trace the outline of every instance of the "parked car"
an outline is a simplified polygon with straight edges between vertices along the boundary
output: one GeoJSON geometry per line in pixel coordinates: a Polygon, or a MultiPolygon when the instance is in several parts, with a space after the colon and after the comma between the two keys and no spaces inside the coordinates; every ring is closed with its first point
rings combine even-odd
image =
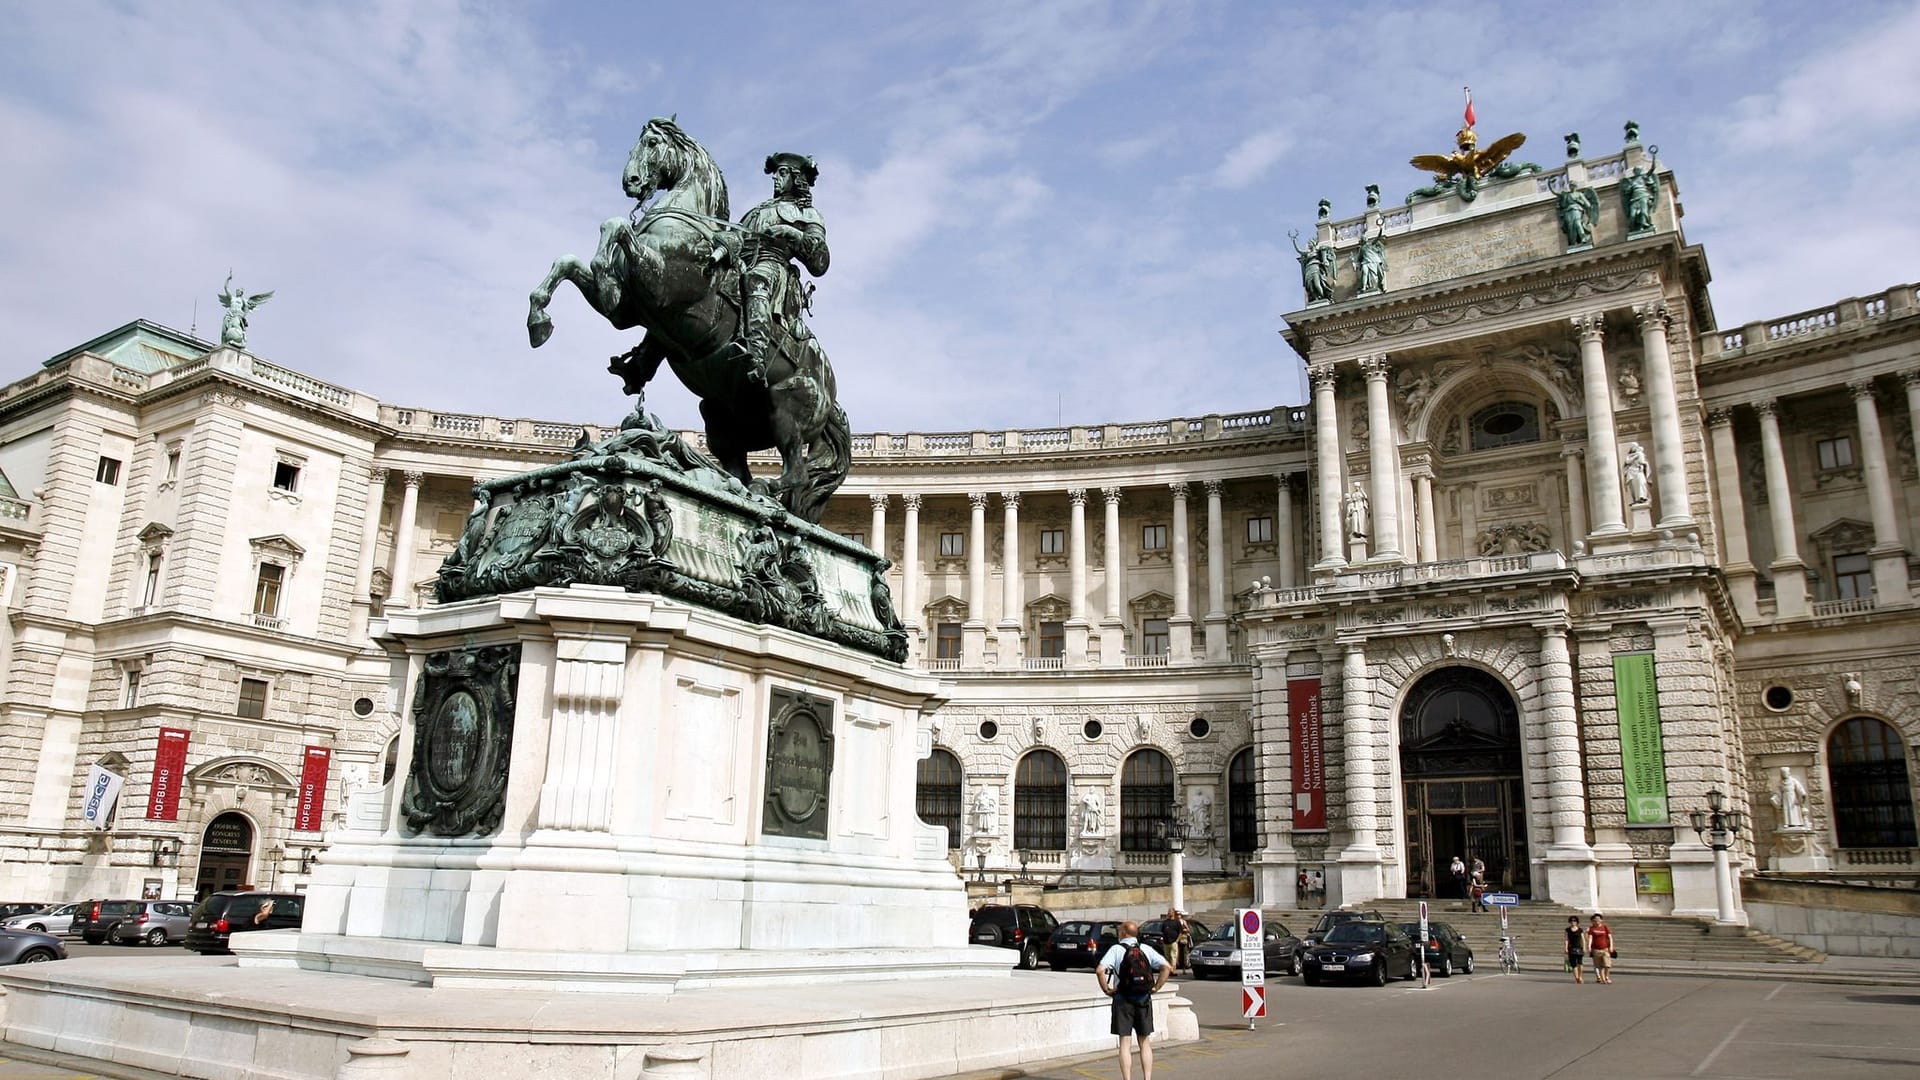
{"type": "MultiPolygon", "coordinates": [[[[1429,969],[1435,976],[1450,977],[1457,968],[1467,974],[1474,972],[1474,954],[1470,945],[1447,923],[1429,920],[1429,933],[1424,950],[1429,969]]],[[[1399,923],[1401,929],[1412,939],[1419,940],[1419,922],[1399,923]]]]}
{"type": "MultiPolygon", "coordinates": [[[[1193,949],[1191,964],[1194,977],[1203,979],[1217,976],[1225,978],[1235,977],[1241,971],[1241,954],[1238,943],[1238,927],[1228,922],[1193,949]]],[[[1291,975],[1300,975],[1304,945],[1282,923],[1266,922],[1263,930],[1264,972],[1291,975]]]]}
{"type": "Polygon", "coordinates": [[[17,902],[0,902],[0,922],[21,915],[26,915],[45,910],[53,905],[48,902],[17,902]]]}
{"type": "Polygon", "coordinates": [[[304,896],[296,893],[273,893],[246,891],[214,892],[192,910],[184,943],[187,949],[203,953],[228,953],[231,934],[259,930],[300,929],[303,920],[304,896]]]}
{"type": "Polygon", "coordinates": [[[89,944],[102,944],[106,939],[109,931],[114,923],[138,911],[145,902],[140,900],[90,900],[82,903],[73,916],[69,933],[79,935],[89,944]]]}
{"type": "Polygon", "coordinates": [[[1418,975],[1413,941],[1396,925],[1370,921],[1347,921],[1331,928],[1322,941],[1308,949],[1303,961],[1303,982],[1311,987],[1325,980],[1363,979],[1375,985],[1385,985],[1390,978],[1412,978],[1418,975]]]}
{"type": "MultiPolygon", "coordinates": [[[[1162,919],[1154,919],[1140,923],[1139,936],[1141,943],[1152,947],[1170,960],[1174,959],[1168,954],[1167,944],[1170,920],[1162,919]]],[[[1190,917],[1186,921],[1189,933],[1189,945],[1195,944],[1208,938],[1212,932],[1206,925],[1190,917]]]]}
{"type": "Polygon", "coordinates": [[[35,963],[65,959],[68,955],[65,945],[59,938],[49,934],[23,930],[0,929],[0,964],[12,964],[35,963]]]}
{"type": "Polygon", "coordinates": [[[974,911],[968,938],[974,944],[1016,949],[1020,954],[1019,966],[1030,971],[1037,968],[1042,955],[1059,923],[1051,913],[1036,905],[986,905],[974,911]]]}
{"type": "Polygon", "coordinates": [[[185,939],[192,910],[188,903],[171,901],[143,901],[137,911],[122,918],[108,928],[107,941],[112,944],[126,944],[142,942],[152,946],[160,946],[185,939]]]}
{"type": "Polygon", "coordinates": [[[1303,937],[1303,942],[1309,946],[1313,945],[1324,939],[1326,934],[1334,927],[1347,922],[1364,921],[1386,922],[1385,917],[1378,910],[1363,910],[1342,909],[1324,912],[1303,937]]]}
{"type": "Polygon", "coordinates": [[[1093,968],[1118,939],[1118,923],[1114,921],[1094,921],[1076,920],[1062,923],[1055,929],[1042,955],[1052,970],[1068,970],[1074,968],[1093,968]]]}
{"type": "Polygon", "coordinates": [[[22,930],[58,935],[68,933],[75,914],[81,905],[76,902],[49,907],[33,913],[20,915],[6,919],[2,925],[5,929],[22,930]]]}

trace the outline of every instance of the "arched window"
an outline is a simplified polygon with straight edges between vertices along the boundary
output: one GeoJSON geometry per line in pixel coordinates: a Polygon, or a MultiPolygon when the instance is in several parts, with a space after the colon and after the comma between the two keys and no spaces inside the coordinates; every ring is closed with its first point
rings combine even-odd
{"type": "Polygon", "coordinates": [[[1843,722],[1830,736],[1828,744],[1828,767],[1838,846],[1843,848],[1916,847],[1912,794],[1905,748],[1893,726],[1871,717],[1856,717],[1843,722]]]}
{"type": "Polygon", "coordinates": [[[1160,851],[1168,849],[1165,837],[1156,834],[1156,823],[1170,823],[1174,805],[1174,775],[1172,765],[1166,755],[1155,749],[1143,748],[1132,753],[1123,765],[1121,779],[1121,847],[1123,851],[1160,851]]]}
{"type": "Polygon", "coordinates": [[[1257,802],[1255,782],[1255,766],[1253,748],[1248,747],[1236,754],[1230,764],[1228,772],[1229,851],[1238,853],[1255,851],[1258,845],[1257,802]]]}
{"type": "Polygon", "coordinates": [[[949,849],[958,849],[962,838],[963,778],[961,766],[956,756],[946,749],[934,748],[929,757],[917,763],[916,802],[917,815],[928,825],[945,827],[947,831],[947,845],[949,849]]]}
{"type": "Polygon", "coordinates": [[[1057,851],[1066,849],[1067,775],[1061,758],[1049,750],[1035,750],[1021,759],[1016,770],[1014,804],[1014,842],[1017,849],[1057,851]]]}

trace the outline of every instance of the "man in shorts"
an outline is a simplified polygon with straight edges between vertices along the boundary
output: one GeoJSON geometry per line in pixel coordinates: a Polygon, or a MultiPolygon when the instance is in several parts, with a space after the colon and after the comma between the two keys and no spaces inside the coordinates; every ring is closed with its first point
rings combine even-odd
{"type": "Polygon", "coordinates": [[[1137,921],[1123,921],[1120,926],[1120,938],[1101,959],[1095,970],[1101,990],[1111,998],[1111,1032],[1119,1038],[1117,1047],[1121,1080],[1131,1080],[1131,1056],[1128,1045],[1128,1034],[1135,1035],[1142,1066],[1142,1080],[1151,1080],[1153,1064],[1150,1040],[1153,1030],[1152,997],[1168,980],[1173,967],[1156,950],[1139,942],[1137,921]]]}

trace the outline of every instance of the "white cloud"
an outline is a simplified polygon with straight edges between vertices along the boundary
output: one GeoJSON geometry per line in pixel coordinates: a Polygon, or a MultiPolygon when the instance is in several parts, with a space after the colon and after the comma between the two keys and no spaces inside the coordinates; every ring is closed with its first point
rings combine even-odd
{"type": "Polygon", "coordinates": [[[1838,46],[1808,57],[1773,89],[1738,101],[1729,140],[1744,149],[1772,149],[1803,152],[1814,146],[1884,139],[1890,128],[1920,118],[1920,5],[1877,25],[1859,25],[1860,33],[1838,46]]]}
{"type": "Polygon", "coordinates": [[[1213,179],[1218,185],[1229,188],[1242,188],[1260,179],[1285,156],[1295,142],[1289,131],[1279,128],[1269,128],[1246,136],[1227,152],[1213,172],[1213,179]]]}

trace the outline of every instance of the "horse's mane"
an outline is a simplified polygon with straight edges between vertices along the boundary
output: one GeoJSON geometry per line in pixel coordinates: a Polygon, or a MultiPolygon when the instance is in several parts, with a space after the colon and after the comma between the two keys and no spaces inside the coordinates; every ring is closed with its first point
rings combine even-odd
{"type": "Polygon", "coordinates": [[[695,181],[702,183],[709,194],[709,204],[702,212],[723,220],[730,220],[729,197],[723,174],[706,150],[679,127],[673,118],[654,118],[648,122],[645,128],[664,136],[679,166],[680,182],[676,187],[695,181]]]}

